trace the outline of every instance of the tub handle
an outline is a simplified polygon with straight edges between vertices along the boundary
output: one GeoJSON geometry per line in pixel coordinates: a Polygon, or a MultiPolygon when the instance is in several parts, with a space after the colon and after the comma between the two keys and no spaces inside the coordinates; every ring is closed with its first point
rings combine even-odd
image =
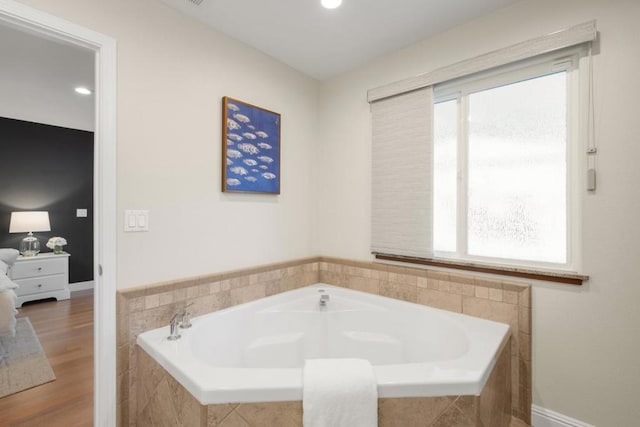
{"type": "Polygon", "coordinates": [[[180,314],[180,328],[185,329],[191,328],[192,326],[190,319],[190,317],[191,313],[187,311],[187,308],[193,305],[194,303],[192,302],[185,306],[183,310],[180,314]]]}
{"type": "Polygon", "coordinates": [[[179,315],[177,312],[171,319],[170,322],[170,334],[167,338],[168,340],[173,341],[177,340],[182,337],[181,336],[178,329],[179,315]]]}

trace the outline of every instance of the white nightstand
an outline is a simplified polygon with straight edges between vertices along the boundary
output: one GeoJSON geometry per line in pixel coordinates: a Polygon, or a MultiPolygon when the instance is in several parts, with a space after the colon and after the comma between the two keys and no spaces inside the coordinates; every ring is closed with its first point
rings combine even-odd
{"type": "Polygon", "coordinates": [[[19,256],[14,264],[8,272],[9,277],[20,287],[16,291],[17,297],[16,307],[21,307],[24,302],[54,297],[58,300],[70,299],[68,266],[68,262],[70,254],[63,252],[62,254],[42,253],[35,256],[27,257],[19,256]]]}

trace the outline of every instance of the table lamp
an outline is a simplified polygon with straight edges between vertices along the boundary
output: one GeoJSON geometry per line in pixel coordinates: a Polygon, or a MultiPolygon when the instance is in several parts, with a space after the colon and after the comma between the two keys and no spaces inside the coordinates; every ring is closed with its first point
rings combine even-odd
{"type": "Polygon", "coordinates": [[[50,225],[49,216],[47,211],[26,211],[24,212],[12,212],[11,215],[9,233],[19,233],[28,232],[27,236],[20,242],[20,253],[24,256],[36,256],[40,251],[40,244],[37,238],[33,236],[33,232],[39,232],[50,231],[50,225]]]}

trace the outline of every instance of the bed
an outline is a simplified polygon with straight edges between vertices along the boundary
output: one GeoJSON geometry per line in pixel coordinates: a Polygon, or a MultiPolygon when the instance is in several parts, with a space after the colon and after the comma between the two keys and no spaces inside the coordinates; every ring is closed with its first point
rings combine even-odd
{"type": "Polygon", "coordinates": [[[13,336],[15,335],[16,316],[17,312],[15,308],[16,298],[15,290],[18,286],[7,276],[7,271],[13,264],[19,255],[18,251],[14,249],[2,248],[0,251],[0,336],[4,336],[8,335],[13,336]]]}

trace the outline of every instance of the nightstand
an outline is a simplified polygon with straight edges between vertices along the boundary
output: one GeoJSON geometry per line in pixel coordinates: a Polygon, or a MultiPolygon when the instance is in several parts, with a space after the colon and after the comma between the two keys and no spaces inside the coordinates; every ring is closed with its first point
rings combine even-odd
{"type": "Polygon", "coordinates": [[[63,252],[62,254],[42,253],[35,256],[27,257],[19,256],[14,264],[9,271],[8,274],[12,281],[19,285],[19,288],[15,290],[17,295],[16,307],[21,307],[24,302],[54,297],[58,300],[70,299],[68,264],[70,254],[63,252]]]}

